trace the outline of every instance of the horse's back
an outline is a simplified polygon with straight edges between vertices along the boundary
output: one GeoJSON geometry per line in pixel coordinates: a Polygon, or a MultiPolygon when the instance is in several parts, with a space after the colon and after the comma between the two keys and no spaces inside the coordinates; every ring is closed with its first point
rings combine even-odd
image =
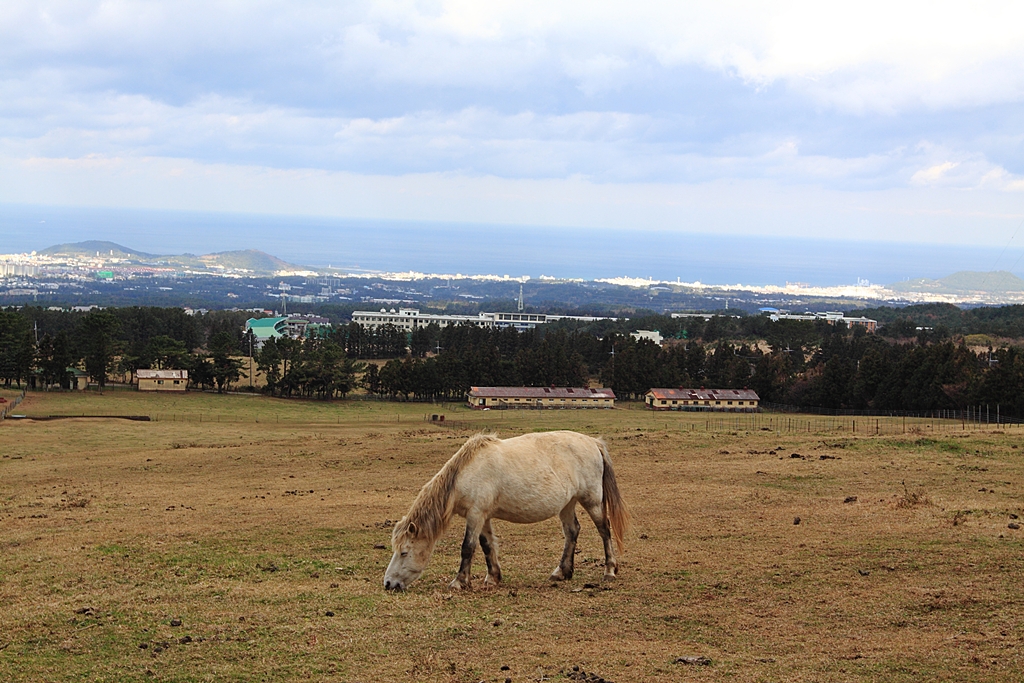
{"type": "Polygon", "coordinates": [[[539,472],[549,476],[559,475],[566,480],[589,475],[600,477],[603,471],[603,463],[599,440],[570,430],[527,434],[499,441],[486,451],[491,461],[489,465],[495,468],[497,475],[526,476],[532,477],[539,472]]]}
{"type": "Polygon", "coordinates": [[[603,472],[603,461],[600,442],[592,437],[568,431],[527,434],[489,444],[478,452],[460,475],[457,486],[467,508],[475,505],[496,518],[525,523],[540,521],[555,515],[573,500],[585,500],[600,495],[603,472]]]}

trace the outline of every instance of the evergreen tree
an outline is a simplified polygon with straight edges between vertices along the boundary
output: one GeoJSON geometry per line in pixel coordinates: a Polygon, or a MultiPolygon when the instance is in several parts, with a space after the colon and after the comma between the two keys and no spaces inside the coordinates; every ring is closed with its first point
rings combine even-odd
{"type": "Polygon", "coordinates": [[[70,380],[68,368],[77,361],[71,348],[70,337],[66,331],[62,330],[52,339],[49,334],[44,335],[37,349],[36,366],[40,372],[42,382],[45,387],[57,385],[65,389],[70,388],[70,380]]]}
{"type": "MultiPolygon", "coordinates": [[[[989,361],[988,354],[984,360],[987,370],[978,381],[970,401],[976,404],[986,403],[999,405],[1001,415],[1024,416],[1024,349],[1015,346],[990,352],[993,360],[989,361]]],[[[967,402],[962,400],[961,405],[967,402]]]]}
{"type": "Polygon", "coordinates": [[[0,310],[0,379],[9,387],[14,381],[20,386],[23,381],[27,381],[31,374],[35,353],[35,346],[32,330],[28,320],[17,312],[0,310]]]}
{"type": "Polygon", "coordinates": [[[148,365],[157,369],[180,369],[184,364],[188,354],[184,343],[167,335],[159,335],[151,338],[146,346],[144,358],[148,365]]]}
{"type": "Polygon", "coordinates": [[[241,375],[242,362],[231,355],[238,353],[238,339],[227,331],[221,331],[214,334],[209,343],[210,357],[212,364],[212,376],[219,392],[224,392],[232,383],[237,382],[241,375]]]}
{"type": "Polygon", "coordinates": [[[215,380],[213,364],[209,357],[200,353],[190,355],[188,362],[189,381],[192,386],[200,388],[212,388],[215,384],[215,380]]]}
{"type": "Polygon", "coordinates": [[[383,395],[378,366],[372,363],[368,363],[361,379],[360,385],[373,395],[381,396],[383,395]]]}
{"type": "Polygon", "coordinates": [[[103,310],[95,310],[90,312],[80,321],[78,334],[85,364],[85,370],[98,384],[100,388],[105,387],[108,373],[112,370],[114,361],[122,346],[122,342],[118,336],[121,329],[121,320],[109,311],[103,310]]]}
{"type": "Polygon", "coordinates": [[[282,375],[282,357],[276,339],[272,337],[265,341],[262,347],[257,354],[257,368],[259,372],[263,374],[266,382],[264,391],[273,395],[276,391],[282,375]]]}
{"type": "Polygon", "coordinates": [[[410,339],[410,352],[412,356],[419,358],[425,357],[430,352],[435,351],[436,347],[440,340],[441,332],[440,328],[437,323],[432,323],[424,327],[419,327],[413,330],[410,339]]]}

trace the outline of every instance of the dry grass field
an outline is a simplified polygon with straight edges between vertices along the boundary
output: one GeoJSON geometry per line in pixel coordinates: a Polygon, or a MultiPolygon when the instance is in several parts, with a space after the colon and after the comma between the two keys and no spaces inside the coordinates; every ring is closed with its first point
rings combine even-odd
{"type": "Polygon", "coordinates": [[[574,680],[645,681],[1007,681],[1024,679],[1023,530],[1010,528],[1024,511],[1020,434],[914,423],[903,433],[876,436],[824,430],[784,432],[745,428],[704,432],[705,418],[630,410],[501,414],[448,409],[445,416],[468,423],[456,431],[422,422],[426,406],[365,403],[322,404],[237,396],[158,396],[109,391],[106,395],[31,394],[18,411],[30,414],[146,414],[163,417],[150,423],[113,419],[13,420],[0,423],[0,681],[500,681],[574,680]],[[574,580],[553,586],[547,580],[563,545],[557,521],[525,526],[497,523],[505,583],[495,591],[482,589],[483,561],[478,554],[473,592],[452,593],[447,587],[457,565],[461,528],[450,529],[423,578],[401,595],[381,589],[390,530],[421,486],[477,427],[509,436],[526,431],[566,428],[606,437],[634,523],[617,582],[602,583],[600,539],[585,518],[574,580]]]}

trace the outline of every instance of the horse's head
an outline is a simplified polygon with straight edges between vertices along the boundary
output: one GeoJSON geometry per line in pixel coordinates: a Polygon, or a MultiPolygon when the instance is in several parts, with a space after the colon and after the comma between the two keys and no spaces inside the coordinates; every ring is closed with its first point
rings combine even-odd
{"type": "Polygon", "coordinates": [[[395,527],[392,537],[392,546],[394,553],[384,576],[384,587],[388,590],[403,590],[421,575],[429,561],[435,545],[435,539],[429,539],[416,524],[403,519],[395,527]]]}

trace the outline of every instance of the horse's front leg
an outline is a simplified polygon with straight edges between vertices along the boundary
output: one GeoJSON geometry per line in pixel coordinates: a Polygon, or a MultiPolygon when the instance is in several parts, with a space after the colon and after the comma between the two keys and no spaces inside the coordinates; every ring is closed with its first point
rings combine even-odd
{"type": "Polygon", "coordinates": [[[571,579],[574,573],[574,558],[580,526],[575,513],[576,501],[574,500],[561,511],[559,516],[562,523],[565,540],[563,555],[558,566],[551,574],[550,579],[555,581],[571,579]]]}
{"type": "Polygon", "coordinates": [[[466,517],[467,523],[466,530],[461,550],[461,562],[459,571],[455,579],[451,582],[450,587],[454,589],[471,589],[471,568],[479,537],[485,522],[483,516],[477,513],[471,512],[466,517]]]}
{"type": "Polygon", "coordinates": [[[479,539],[481,549],[485,556],[488,573],[484,580],[485,586],[490,585],[496,586],[500,583],[502,578],[500,566],[498,560],[497,542],[491,526],[491,520],[487,519],[484,524],[479,539]]]}

